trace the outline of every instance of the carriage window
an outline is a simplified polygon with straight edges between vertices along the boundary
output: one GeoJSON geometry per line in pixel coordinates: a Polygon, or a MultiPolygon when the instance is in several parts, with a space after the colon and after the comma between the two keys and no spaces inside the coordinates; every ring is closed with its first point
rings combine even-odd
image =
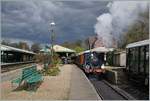
{"type": "Polygon", "coordinates": [[[129,49],[127,49],[127,67],[129,67],[131,58],[131,50],[129,49]]]}
{"type": "Polygon", "coordinates": [[[126,67],[128,71],[129,69],[130,57],[129,58],[130,54],[130,50],[129,49],[125,50],[127,51],[127,54],[126,57],[127,55],[126,59],[127,63],[126,61],[126,67]]]}
{"type": "Polygon", "coordinates": [[[131,50],[130,48],[130,53],[129,60],[130,58],[129,63],[129,67],[132,72],[137,73],[138,71],[138,48],[132,48],[131,50]]]}
{"type": "Polygon", "coordinates": [[[135,72],[138,72],[138,58],[139,60],[138,55],[139,57],[138,53],[139,55],[138,48],[139,47],[135,48],[134,57],[134,65],[133,65],[135,69],[135,72]]]}
{"type": "Polygon", "coordinates": [[[129,54],[128,55],[129,59],[128,57],[128,61],[129,69],[132,65],[133,55],[133,49],[129,49],[129,54]]]}
{"type": "Polygon", "coordinates": [[[139,57],[140,61],[140,64],[139,65],[141,74],[142,73],[144,72],[144,47],[140,47],[140,59],[139,57]]]}
{"type": "Polygon", "coordinates": [[[146,71],[147,75],[149,72],[149,46],[146,46],[146,59],[145,59],[146,71]]]}
{"type": "Polygon", "coordinates": [[[132,62],[131,63],[133,56],[133,49],[129,49],[129,54],[128,55],[129,59],[128,57],[129,66],[130,66],[132,62]]]}

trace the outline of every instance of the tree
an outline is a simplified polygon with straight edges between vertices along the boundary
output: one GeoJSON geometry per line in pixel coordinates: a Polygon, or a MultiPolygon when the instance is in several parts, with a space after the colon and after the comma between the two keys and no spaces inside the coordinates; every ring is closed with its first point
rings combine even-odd
{"type": "Polygon", "coordinates": [[[73,49],[78,53],[81,52],[85,50],[83,47],[77,46],[73,49]]]}
{"type": "Polygon", "coordinates": [[[70,43],[66,41],[62,44],[62,46],[70,48],[70,43]]]}
{"type": "Polygon", "coordinates": [[[120,49],[121,48],[125,48],[126,45],[130,43],[139,41],[144,40],[149,38],[149,22],[148,24],[149,20],[149,11],[147,10],[146,12],[142,13],[139,14],[139,18],[131,27],[130,25],[130,29],[126,32],[128,33],[125,33],[122,40],[119,44],[120,49]]]}
{"type": "Polygon", "coordinates": [[[83,48],[83,42],[85,42],[81,40],[77,40],[74,42],[70,42],[72,43],[66,42],[65,41],[62,45],[62,46],[75,50],[76,52],[80,52],[85,50],[84,46],[83,48]]]}
{"type": "Polygon", "coordinates": [[[30,50],[29,45],[25,42],[19,42],[19,48],[22,49],[26,50],[30,50]]]}
{"type": "Polygon", "coordinates": [[[0,43],[3,45],[9,45],[10,43],[10,41],[8,40],[4,40],[0,43]]]}
{"type": "Polygon", "coordinates": [[[33,52],[38,53],[40,50],[41,49],[39,44],[38,43],[34,43],[33,45],[32,43],[31,49],[33,52]]]}
{"type": "Polygon", "coordinates": [[[89,49],[90,48],[89,43],[89,38],[86,38],[84,41],[84,47],[85,49],[89,49]]]}
{"type": "Polygon", "coordinates": [[[77,46],[80,46],[81,48],[82,44],[82,40],[77,40],[77,42],[76,40],[74,44],[77,46]]]}
{"type": "Polygon", "coordinates": [[[11,43],[8,45],[16,48],[19,48],[19,44],[17,43],[11,43]]]}
{"type": "Polygon", "coordinates": [[[19,48],[19,44],[14,42],[13,43],[8,40],[4,40],[0,43],[3,45],[11,46],[12,47],[19,48]]]}

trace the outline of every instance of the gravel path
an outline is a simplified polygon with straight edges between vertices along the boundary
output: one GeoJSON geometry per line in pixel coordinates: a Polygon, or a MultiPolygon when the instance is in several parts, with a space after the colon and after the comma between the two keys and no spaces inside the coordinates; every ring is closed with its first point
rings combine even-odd
{"type": "Polygon", "coordinates": [[[18,99],[19,101],[19,99],[26,100],[30,100],[28,99],[32,100],[36,99],[41,100],[67,100],[69,98],[70,84],[71,75],[72,67],[69,65],[64,65],[66,66],[61,66],[60,69],[61,71],[59,75],[57,76],[46,76],[44,77],[44,81],[37,90],[36,92],[32,92],[23,90],[17,91],[12,91],[11,85],[10,81],[4,82],[0,84],[1,88],[1,99],[6,100],[10,100],[8,99],[14,100],[18,99]]]}

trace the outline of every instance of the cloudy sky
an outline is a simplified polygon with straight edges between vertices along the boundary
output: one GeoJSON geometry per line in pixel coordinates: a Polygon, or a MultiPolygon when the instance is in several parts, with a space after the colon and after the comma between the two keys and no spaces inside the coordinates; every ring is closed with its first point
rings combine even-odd
{"type": "Polygon", "coordinates": [[[56,41],[57,43],[61,43],[65,41],[74,41],[80,39],[86,38],[90,36],[94,35],[94,26],[97,22],[96,18],[103,13],[108,12],[108,8],[106,7],[108,3],[109,2],[99,1],[83,1],[85,2],[77,1],[60,1],[40,0],[24,0],[18,1],[20,0],[16,1],[2,1],[1,6],[2,7],[1,12],[2,32],[2,38],[9,38],[19,40],[27,40],[35,42],[44,43],[49,43],[50,41],[50,23],[53,19],[54,20],[56,24],[55,30],[56,36],[56,41]]]}

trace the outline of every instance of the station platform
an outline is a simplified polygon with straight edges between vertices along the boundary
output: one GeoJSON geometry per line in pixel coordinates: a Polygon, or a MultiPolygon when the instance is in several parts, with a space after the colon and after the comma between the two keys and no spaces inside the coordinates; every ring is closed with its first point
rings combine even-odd
{"type": "Polygon", "coordinates": [[[33,92],[22,89],[16,90],[18,91],[13,91],[13,89],[11,86],[11,79],[15,77],[20,74],[21,70],[21,69],[14,71],[6,73],[5,72],[5,77],[3,73],[2,80],[3,82],[0,83],[1,91],[1,100],[101,100],[101,99],[98,95],[94,87],[80,68],[79,69],[76,65],[68,64],[66,65],[60,65],[60,67],[59,67],[61,72],[56,76],[43,76],[44,80],[39,86],[39,87],[36,92],[33,92]]]}
{"type": "Polygon", "coordinates": [[[97,93],[95,89],[91,83],[81,69],[74,65],[72,65],[71,82],[70,92],[69,99],[72,100],[99,100],[101,99],[97,93]]]}

